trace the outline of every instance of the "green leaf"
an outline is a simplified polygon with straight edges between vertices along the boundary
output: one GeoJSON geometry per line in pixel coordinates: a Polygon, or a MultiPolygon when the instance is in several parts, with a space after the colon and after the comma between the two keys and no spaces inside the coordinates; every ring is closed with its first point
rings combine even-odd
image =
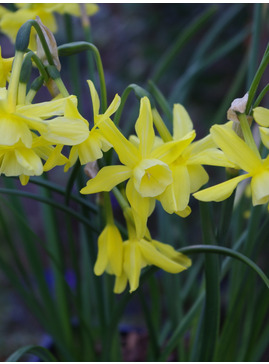
{"type": "Polygon", "coordinates": [[[27,354],[31,354],[36,356],[40,359],[45,362],[56,362],[57,360],[51,353],[51,352],[44,348],[40,346],[33,346],[29,345],[31,346],[26,346],[19,349],[8,357],[6,361],[9,362],[15,362],[20,360],[23,356],[27,354]]]}

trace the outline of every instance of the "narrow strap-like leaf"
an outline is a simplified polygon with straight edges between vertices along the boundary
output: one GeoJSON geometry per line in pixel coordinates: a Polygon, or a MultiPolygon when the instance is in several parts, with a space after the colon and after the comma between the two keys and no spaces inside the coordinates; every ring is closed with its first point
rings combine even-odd
{"type": "Polygon", "coordinates": [[[16,351],[8,357],[6,361],[9,362],[15,362],[20,360],[23,356],[27,354],[31,354],[36,356],[40,359],[45,362],[56,362],[57,360],[51,353],[51,352],[44,348],[40,346],[33,346],[29,345],[21,348],[16,351]]]}

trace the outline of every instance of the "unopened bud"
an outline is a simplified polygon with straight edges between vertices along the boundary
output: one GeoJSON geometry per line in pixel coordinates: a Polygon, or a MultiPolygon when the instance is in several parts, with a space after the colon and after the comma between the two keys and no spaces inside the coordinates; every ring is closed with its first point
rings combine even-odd
{"type": "Polygon", "coordinates": [[[246,93],[243,98],[238,98],[236,99],[231,103],[231,107],[228,109],[227,114],[227,119],[235,122],[239,122],[239,120],[237,116],[237,113],[243,113],[245,112],[248,99],[248,93],[246,93]]]}
{"type": "MultiPolygon", "coordinates": [[[[52,32],[42,23],[40,18],[36,15],[36,21],[40,27],[44,36],[52,56],[54,64],[55,64],[56,68],[60,71],[61,67],[60,61],[59,61],[57,45],[55,38],[52,32]]],[[[42,61],[45,65],[49,65],[49,64],[41,42],[38,36],[37,37],[37,55],[42,61]]]]}

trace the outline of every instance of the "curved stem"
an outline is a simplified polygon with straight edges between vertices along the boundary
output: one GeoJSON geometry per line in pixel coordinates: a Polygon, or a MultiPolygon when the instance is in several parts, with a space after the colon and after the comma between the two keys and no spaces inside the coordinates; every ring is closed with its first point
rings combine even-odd
{"type": "Polygon", "coordinates": [[[104,113],[107,108],[107,96],[105,80],[104,72],[100,54],[97,48],[94,44],[86,42],[72,42],[74,43],[65,44],[58,47],[59,56],[63,56],[75,54],[86,50],[89,50],[93,52],[96,63],[98,73],[100,82],[101,100],[101,112],[104,113]]]}

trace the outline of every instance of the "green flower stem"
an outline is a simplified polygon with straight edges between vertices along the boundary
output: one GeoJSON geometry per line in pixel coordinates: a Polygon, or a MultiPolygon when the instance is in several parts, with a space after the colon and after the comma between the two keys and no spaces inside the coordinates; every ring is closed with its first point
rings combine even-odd
{"type": "Polygon", "coordinates": [[[250,259],[246,256],[241,253],[225,247],[222,247],[213,245],[209,246],[205,245],[195,245],[179,249],[178,251],[182,253],[188,255],[188,254],[207,253],[205,254],[212,253],[225,255],[236,259],[244,263],[254,270],[260,277],[268,288],[269,288],[269,279],[261,269],[250,259]]]}
{"type": "Polygon", "coordinates": [[[110,197],[109,192],[105,192],[103,193],[104,199],[104,207],[107,224],[108,223],[114,224],[114,222],[112,206],[110,197]]]}
{"type": "Polygon", "coordinates": [[[150,91],[157,101],[161,108],[168,118],[171,123],[172,123],[173,119],[173,115],[169,104],[161,92],[156,85],[152,80],[149,80],[148,83],[150,91]]]}
{"type": "Polygon", "coordinates": [[[39,71],[41,76],[42,76],[45,82],[47,82],[49,78],[49,77],[45,68],[45,67],[40,59],[34,52],[30,51],[25,55],[24,60],[28,57],[32,59],[39,71]]]}
{"type": "Polygon", "coordinates": [[[16,106],[17,100],[17,93],[19,82],[20,75],[23,59],[24,53],[20,51],[16,51],[13,63],[11,75],[9,84],[8,89],[8,93],[7,97],[8,107],[12,110],[14,111],[16,106]]]}
{"type": "Polygon", "coordinates": [[[159,133],[161,137],[164,142],[168,142],[173,140],[172,136],[161,117],[157,109],[153,108],[152,111],[152,113],[154,124],[159,133]]]}
{"type": "Polygon", "coordinates": [[[129,208],[130,206],[128,202],[124,197],[120,191],[117,187],[114,187],[112,190],[113,193],[117,200],[123,211],[129,208]]]}
{"type": "Polygon", "coordinates": [[[255,142],[251,131],[250,126],[247,119],[246,114],[240,114],[238,113],[237,115],[240,122],[240,123],[244,138],[247,144],[256,154],[256,155],[260,157],[260,154],[257,147],[255,142]]]}
{"type": "Polygon", "coordinates": [[[246,114],[249,114],[251,109],[251,105],[253,101],[254,97],[260,82],[262,76],[264,72],[268,65],[269,61],[269,45],[268,45],[262,59],[259,67],[255,75],[251,85],[248,92],[249,95],[248,100],[246,107],[246,114]]]}
{"type": "Polygon", "coordinates": [[[33,100],[38,90],[42,87],[44,82],[44,78],[41,76],[39,76],[33,81],[28,92],[26,96],[26,103],[28,104],[32,103],[33,100]]]}
{"type": "Polygon", "coordinates": [[[253,21],[252,32],[251,45],[249,61],[248,72],[248,86],[250,85],[253,78],[255,74],[255,70],[257,69],[257,54],[259,54],[259,44],[261,39],[262,17],[262,4],[257,3],[253,5],[254,9],[253,21]]]}
{"type": "Polygon", "coordinates": [[[135,84],[130,84],[123,92],[123,93],[121,97],[121,101],[120,105],[115,114],[113,120],[116,126],[117,124],[118,126],[122,112],[128,97],[131,91],[133,91],[138,99],[140,100],[141,98],[146,96],[147,97],[150,99],[151,105],[153,108],[154,106],[154,101],[148,91],[141,87],[135,84]]]}
{"type": "Polygon", "coordinates": [[[269,84],[267,84],[261,92],[257,98],[254,104],[253,105],[253,109],[259,106],[259,105],[266,94],[269,90],[269,84]]]}
{"type": "Polygon", "coordinates": [[[68,97],[69,95],[69,93],[66,88],[61,78],[60,73],[55,66],[51,66],[51,65],[46,67],[48,73],[52,79],[53,80],[54,80],[59,90],[63,97],[68,97]]]}
{"type": "Polygon", "coordinates": [[[59,56],[63,56],[75,54],[86,50],[89,51],[93,52],[96,64],[100,82],[101,98],[101,112],[103,113],[106,111],[107,107],[107,96],[105,80],[104,72],[100,54],[97,48],[94,44],[86,42],[72,42],[74,43],[66,44],[62,45],[58,47],[59,56]]]}

